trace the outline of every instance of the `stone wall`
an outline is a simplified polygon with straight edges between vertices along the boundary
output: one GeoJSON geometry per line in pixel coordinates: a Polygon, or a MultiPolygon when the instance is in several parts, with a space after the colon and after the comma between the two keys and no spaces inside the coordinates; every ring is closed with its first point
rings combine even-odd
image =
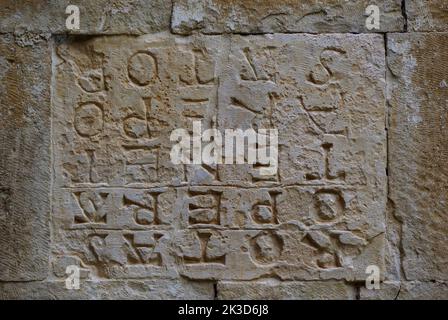
{"type": "Polygon", "coordinates": [[[244,0],[194,0],[76,1],[80,11],[80,30],[67,30],[65,9],[71,1],[47,1],[3,0],[0,12],[0,152],[0,299],[440,299],[448,299],[447,243],[448,239],[448,38],[448,7],[443,0],[424,1],[244,0]],[[179,128],[192,129],[193,121],[200,121],[203,129],[278,129],[278,167],[274,175],[260,175],[263,164],[174,164],[170,158],[170,133],[179,128]],[[379,30],[366,28],[366,8],[373,4],[381,10],[379,30]],[[380,269],[380,290],[365,288],[366,269],[373,265],[380,269]],[[66,289],[66,267],[78,266],[81,280],[79,289],[66,289]]]}

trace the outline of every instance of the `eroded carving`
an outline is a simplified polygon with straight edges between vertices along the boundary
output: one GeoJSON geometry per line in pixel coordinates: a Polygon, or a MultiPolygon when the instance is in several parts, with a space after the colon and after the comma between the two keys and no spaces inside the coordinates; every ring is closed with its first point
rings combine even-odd
{"type": "Polygon", "coordinates": [[[272,232],[263,231],[255,237],[251,239],[251,252],[253,257],[258,263],[267,264],[271,264],[278,261],[282,253],[283,248],[283,244],[282,240],[279,236],[272,232]]]}
{"type": "Polygon", "coordinates": [[[190,196],[188,208],[189,212],[189,223],[193,225],[196,224],[211,224],[220,225],[220,209],[221,193],[212,191],[201,193],[203,192],[199,192],[189,191],[190,196]]]}
{"type": "Polygon", "coordinates": [[[379,172],[384,160],[384,83],[381,78],[385,73],[371,44],[377,35],[319,36],[285,34],[264,36],[196,36],[179,38],[168,34],[137,37],[92,38],[77,46],[69,42],[59,45],[54,96],[54,162],[55,174],[53,196],[54,256],[76,257],[92,278],[122,279],[163,277],[211,280],[249,280],[271,277],[287,280],[348,279],[364,280],[366,256],[379,258],[371,264],[382,264],[385,177],[379,172]],[[203,129],[278,129],[278,171],[273,176],[263,176],[258,173],[263,164],[175,165],[170,161],[171,131],[181,128],[191,131],[193,121],[200,121],[203,129]],[[361,54],[354,49],[361,41],[365,53],[361,54]]]}
{"type": "Polygon", "coordinates": [[[164,233],[142,232],[130,234],[112,233],[100,235],[93,235],[90,240],[90,246],[98,261],[107,265],[116,264],[123,266],[130,264],[147,264],[159,266],[162,264],[160,252],[158,252],[158,244],[164,233]]]}
{"type": "Polygon", "coordinates": [[[338,217],[342,215],[344,208],[344,203],[342,198],[338,192],[331,190],[319,190],[315,195],[315,204],[318,215],[320,219],[327,220],[333,220],[338,217]]]}

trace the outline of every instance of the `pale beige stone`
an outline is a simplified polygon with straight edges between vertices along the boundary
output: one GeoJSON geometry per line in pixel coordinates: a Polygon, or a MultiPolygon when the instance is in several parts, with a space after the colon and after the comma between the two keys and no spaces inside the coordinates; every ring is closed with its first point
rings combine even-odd
{"type": "Polygon", "coordinates": [[[404,29],[404,19],[401,8],[401,0],[394,0],[380,1],[376,0],[362,1],[302,0],[280,0],[276,1],[260,0],[233,0],[229,1],[215,0],[175,0],[172,15],[171,25],[174,33],[187,34],[197,30],[206,34],[227,33],[241,33],[245,34],[254,33],[301,32],[314,33],[337,32],[383,32],[400,31],[404,29]],[[370,5],[377,5],[380,10],[380,30],[367,30],[366,25],[366,8],[370,5]]]}
{"type": "Polygon", "coordinates": [[[2,0],[0,14],[0,32],[14,32],[21,34],[32,32],[36,33],[43,32],[56,34],[65,33],[96,34],[141,34],[169,30],[172,1],[158,0],[97,0],[93,1],[85,0],[72,1],[68,0],[48,1],[18,0],[2,0]],[[80,30],[67,30],[66,25],[66,19],[70,16],[66,12],[67,5],[78,5],[80,12],[80,30]]]}
{"type": "Polygon", "coordinates": [[[50,115],[51,50],[48,43],[44,39],[30,47],[20,47],[12,35],[0,35],[0,42],[0,175],[0,281],[24,281],[45,279],[48,273],[48,267],[50,236],[49,222],[50,210],[50,140],[51,136],[50,115]]]}
{"type": "Polygon", "coordinates": [[[182,280],[163,280],[159,279],[155,281],[153,280],[138,281],[134,280],[122,281],[85,281],[81,280],[79,289],[67,289],[65,281],[56,281],[4,283],[0,283],[0,300],[66,300],[175,300],[184,299],[193,300],[200,299],[204,300],[213,299],[214,295],[213,284],[205,282],[193,282],[182,280]]]}
{"type": "Polygon", "coordinates": [[[448,31],[448,2],[444,0],[405,0],[408,26],[411,31],[437,31],[441,32],[448,31]]]}
{"type": "Polygon", "coordinates": [[[207,36],[179,37],[161,33],[139,37],[100,37],[82,41],[72,38],[59,42],[54,51],[53,131],[54,185],[52,262],[55,277],[62,277],[61,270],[73,263],[82,267],[90,279],[149,278],[215,280],[250,280],[271,276],[286,280],[305,280],[333,279],[364,280],[366,266],[374,264],[382,268],[384,263],[384,219],[386,191],[384,42],[379,35],[325,35],[207,36]],[[231,129],[278,128],[280,149],[278,175],[260,177],[257,165],[174,165],[170,159],[170,133],[179,127],[192,131],[192,121],[200,119],[204,128],[231,129]]]}
{"type": "Polygon", "coordinates": [[[406,282],[401,283],[400,291],[397,299],[404,300],[448,300],[448,283],[440,281],[429,282],[413,281],[408,282],[404,281],[406,282]]]}
{"type": "Polygon", "coordinates": [[[434,299],[448,299],[448,270],[446,264],[448,180],[447,162],[448,33],[448,6],[444,0],[364,0],[360,1],[172,0],[50,1],[2,0],[0,12],[0,289],[0,299],[434,299]],[[264,165],[175,165],[170,160],[170,132],[180,128],[192,131],[192,121],[201,121],[203,129],[279,129],[278,173],[268,176],[259,174],[264,165]],[[77,4],[81,11],[81,28],[77,31],[66,30],[66,5],[77,4]],[[380,30],[367,30],[365,8],[373,3],[380,7],[380,30]],[[368,265],[380,267],[380,290],[367,289],[364,285],[368,265]],[[68,266],[80,268],[80,290],[70,290],[65,287],[68,266]]]}
{"type": "Polygon", "coordinates": [[[283,282],[272,279],[267,279],[253,282],[242,282],[222,281],[218,282],[217,291],[218,289],[218,299],[241,300],[257,299],[276,300],[288,300],[292,299],[309,300],[353,300],[356,296],[355,288],[341,281],[318,281],[296,282],[283,282]]]}
{"type": "Polygon", "coordinates": [[[389,160],[390,196],[392,213],[401,226],[398,230],[401,234],[400,249],[404,275],[407,280],[448,280],[448,267],[446,263],[446,244],[448,240],[448,219],[446,211],[448,201],[447,138],[448,134],[446,104],[448,97],[448,34],[421,34],[396,34],[388,36],[388,62],[389,70],[388,81],[390,110],[389,129],[389,160]]]}
{"type": "Polygon", "coordinates": [[[359,299],[364,300],[393,300],[398,299],[399,295],[401,292],[401,283],[396,281],[387,281],[380,283],[380,289],[368,289],[363,285],[360,286],[359,291],[359,299]]]}
{"type": "Polygon", "coordinates": [[[407,281],[397,282],[391,281],[382,283],[379,290],[367,289],[363,286],[360,289],[360,299],[365,300],[448,300],[448,283],[441,281],[424,282],[422,281],[407,281]]]}

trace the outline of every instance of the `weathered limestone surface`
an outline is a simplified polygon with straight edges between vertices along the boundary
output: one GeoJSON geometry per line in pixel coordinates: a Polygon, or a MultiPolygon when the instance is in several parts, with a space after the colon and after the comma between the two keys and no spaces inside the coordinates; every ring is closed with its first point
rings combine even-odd
{"type": "Polygon", "coordinates": [[[355,288],[346,284],[342,281],[317,281],[295,282],[281,282],[277,280],[270,279],[253,282],[229,282],[227,281],[219,282],[217,287],[218,295],[218,299],[248,300],[251,299],[274,300],[300,299],[315,300],[348,300],[355,299],[355,288]]]}
{"type": "Polygon", "coordinates": [[[448,300],[448,283],[439,281],[433,282],[428,282],[414,281],[410,282],[402,282],[400,292],[397,299],[408,300],[414,300],[418,299],[423,300],[433,300],[431,299],[440,300],[448,300]]]}
{"type": "Polygon", "coordinates": [[[406,9],[409,29],[413,31],[448,31],[448,2],[445,0],[406,0],[406,9]]]}
{"type": "Polygon", "coordinates": [[[446,248],[448,241],[448,111],[448,18],[448,4],[441,0],[338,1],[334,0],[229,0],[122,0],[76,1],[81,11],[81,30],[67,31],[65,7],[73,1],[46,1],[2,0],[0,16],[0,299],[448,299],[448,272],[446,248]],[[203,129],[277,129],[279,133],[278,171],[272,175],[260,175],[261,164],[176,165],[169,158],[174,143],[169,138],[173,129],[193,130],[193,121],[200,121],[203,129]],[[363,285],[368,265],[381,267],[381,290],[367,290],[363,285]],[[380,30],[367,31],[365,9],[375,3],[381,10],[380,30]],[[80,290],[66,288],[66,266],[80,267],[80,290]]]}
{"type": "Polygon", "coordinates": [[[383,32],[400,31],[404,29],[404,20],[401,9],[401,0],[361,1],[305,0],[280,0],[276,1],[262,0],[233,0],[229,1],[215,0],[174,0],[172,19],[172,29],[175,33],[188,34],[196,30],[209,34],[228,32],[229,33],[259,33],[292,32],[322,33],[327,32],[369,32],[365,25],[366,17],[365,10],[370,5],[377,5],[380,10],[380,30],[373,30],[377,32],[383,32]]]}
{"type": "Polygon", "coordinates": [[[402,222],[401,233],[401,245],[403,269],[407,280],[448,280],[448,272],[446,244],[448,240],[448,218],[447,214],[448,192],[448,134],[446,102],[448,98],[448,34],[395,34],[388,36],[388,59],[389,73],[388,78],[390,113],[389,157],[390,189],[390,197],[393,202],[394,216],[402,222]]]}
{"type": "Polygon", "coordinates": [[[97,0],[93,1],[87,0],[69,1],[71,0],[46,1],[24,0],[2,0],[0,14],[0,32],[14,32],[20,34],[32,32],[37,33],[51,33],[55,34],[64,33],[95,34],[141,34],[169,30],[172,2],[164,0],[97,0]],[[72,31],[66,29],[66,20],[68,16],[65,9],[70,4],[78,6],[80,11],[80,30],[72,31]]]}
{"type": "Polygon", "coordinates": [[[360,299],[367,300],[448,300],[448,285],[446,282],[438,281],[431,282],[413,281],[403,281],[401,282],[386,282],[381,284],[380,290],[369,290],[364,287],[360,287],[360,299]]]}
{"type": "Polygon", "coordinates": [[[141,281],[137,280],[107,281],[83,281],[79,290],[66,290],[65,281],[52,281],[21,283],[0,283],[0,300],[5,299],[54,300],[52,299],[63,300],[111,300],[115,299],[150,300],[196,299],[213,299],[213,284],[205,282],[191,282],[183,280],[177,280],[175,281],[158,279],[141,281]]]}
{"type": "Polygon", "coordinates": [[[51,51],[46,40],[41,38],[33,47],[19,47],[12,35],[0,35],[0,42],[0,175],[0,281],[41,280],[47,278],[48,270],[50,235],[49,223],[50,209],[50,141],[51,135],[50,110],[51,51]]]}
{"type": "Polygon", "coordinates": [[[394,300],[398,299],[401,292],[401,282],[397,281],[386,281],[380,284],[380,289],[367,289],[363,284],[359,288],[359,299],[364,300],[394,300]]]}
{"type": "Polygon", "coordinates": [[[366,266],[373,264],[383,267],[384,256],[384,219],[386,191],[384,43],[379,35],[295,35],[178,37],[163,33],[138,37],[100,37],[81,41],[74,39],[63,40],[56,45],[53,102],[53,151],[55,175],[52,220],[53,235],[52,264],[63,271],[67,265],[78,264],[93,278],[171,278],[247,280],[273,276],[286,280],[364,279],[366,266]],[[257,168],[251,165],[175,165],[170,161],[169,152],[174,143],[169,141],[170,132],[177,128],[191,129],[193,120],[201,120],[204,128],[279,128],[279,172],[272,176],[259,176],[257,168]]]}

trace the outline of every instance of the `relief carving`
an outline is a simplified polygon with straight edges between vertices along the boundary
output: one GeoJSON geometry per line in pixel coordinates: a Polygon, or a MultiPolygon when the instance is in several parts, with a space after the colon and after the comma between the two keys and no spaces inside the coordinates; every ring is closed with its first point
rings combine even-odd
{"type": "Polygon", "coordinates": [[[381,81],[366,80],[362,70],[379,68],[353,50],[355,42],[367,40],[301,35],[277,34],[266,37],[233,35],[229,37],[213,36],[180,38],[170,35],[85,40],[86,51],[69,41],[59,45],[54,108],[54,151],[55,170],[53,223],[55,243],[55,257],[76,257],[93,278],[184,278],[202,280],[250,280],[271,277],[287,280],[363,279],[365,270],[362,257],[373,252],[382,257],[384,227],[382,205],[376,204],[375,195],[384,191],[385,179],[377,171],[384,158],[382,140],[383,117],[381,104],[358,95],[356,89],[359,85],[368,88],[370,97],[383,94],[381,81]],[[258,170],[265,164],[173,164],[170,159],[170,134],[175,129],[182,128],[191,131],[193,121],[200,121],[203,129],[278,129],[278,171],[273,176],[261,176],[258,170]],[[369,141],[371,148],[362,148],[363,142],[369,141]],[[366,126],[367,120],[375,124],[366,126]]]}

